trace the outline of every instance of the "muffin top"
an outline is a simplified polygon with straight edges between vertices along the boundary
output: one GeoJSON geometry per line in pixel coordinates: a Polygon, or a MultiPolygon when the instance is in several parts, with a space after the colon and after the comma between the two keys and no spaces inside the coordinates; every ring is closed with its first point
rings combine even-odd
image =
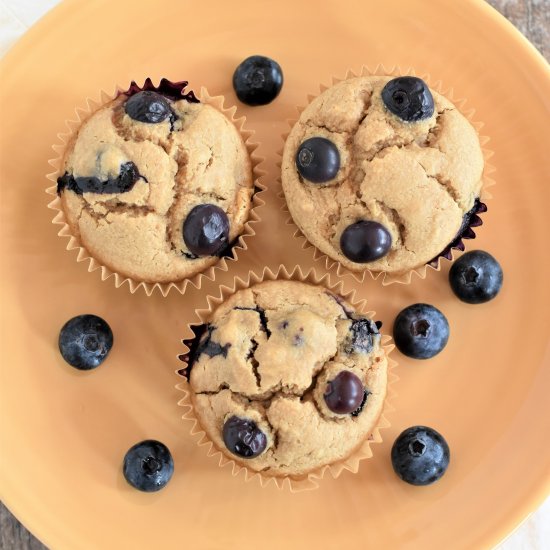
{"type": "Polygon", "coordinates": [[[200,338],[195,339],[188,357],[188,372],[194,406],[201,425],[218,448],[232,458],[265,475],[302,475],[321,466],[346,458],[371,434],[381,414],[387,383],[387,361],[376,324],[356,311],[340,297],[322,287],[291,281],[270,281],[236,292],[213,313],[200,338]]]}
{"type": "Polygon", "coordinates": [[[71,229],[91,255],[110,269],[138,281],[155,282],[177,281],[195,274],[217,262],[241,233],[248,217],[253,189],[251,164],[246,147],[238,130],[224,114],[209,104],[200,103],[191,95],[170,98],[153,91],[142,91],[132,95],[122,94],[96,111],[83,123],[66,150],[63,163],[64,175],[58,178],[58,192],[71,229]]]}
{"type": "Polygon", "coordinates": [[[294,221],[309,241],[328,256],[354,271],[367,269],[399,274],[423,265],[436,257],[460,234],[473,214],[482,185],[483,157],[476,131],[452,103],[436,92],[430,90],[422,80],[410,77],[363,76],[339,82],[316,97],[302,113],[286,140],[282,165],[282,183],[289,209],[294,221]]]}

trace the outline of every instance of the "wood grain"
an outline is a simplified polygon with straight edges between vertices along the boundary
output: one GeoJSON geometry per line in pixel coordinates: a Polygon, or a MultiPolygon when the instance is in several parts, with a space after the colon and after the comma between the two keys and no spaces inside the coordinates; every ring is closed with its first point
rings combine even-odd
{"type": "Polygon", "coordinates": [[[489,3],[501,13],[521,31],[535,46],[548,61],[550,57],[550,0],[488,0],[489,3]]]}
{"type": "MultiPolygon", "coordinates": [[[[550,0],[488,0],[488,2],[513,23],[535,46],[548,61],[550,57],[550,0]]],[[[27,531],[2,503],[0,503],[0,550],[47,550],[46,546],[42,544],[31,534],[27,531]]]]}

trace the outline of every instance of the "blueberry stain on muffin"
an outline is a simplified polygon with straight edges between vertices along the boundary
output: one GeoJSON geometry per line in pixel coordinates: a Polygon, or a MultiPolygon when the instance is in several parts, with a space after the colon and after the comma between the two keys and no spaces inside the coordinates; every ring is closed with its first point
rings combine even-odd
{"type": "Polygon", "coordinates": [[[112,177],[102,181],[101,179],[95,176],[81,177],[75,177],[67,173],[57,179],[57,191],[59,195],[66,189],[74,192],[79,195],[86,193],[106,194],[123,193],[131,191],[135,184],[140,178],[147,182],[147,180],[140,175],[136,166],[132,161],[121,164],[119,173],[116,177],[112,177]]]}
{"type": "Polygon", "coordinates": [[[370,319],[364,318],[362,319],[354,319],[351,324],[350,329],[350,336],[346,343],[345,350],[348,353],[369,353],[371,352],[376,341],[380,337],[379,328],[376,323],[370,319]]]}

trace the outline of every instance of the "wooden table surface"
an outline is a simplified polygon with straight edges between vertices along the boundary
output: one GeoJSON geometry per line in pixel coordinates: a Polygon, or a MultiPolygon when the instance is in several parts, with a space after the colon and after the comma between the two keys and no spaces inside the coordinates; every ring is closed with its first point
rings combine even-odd
{"type": "MultiPolygon", "coordinates": [[[[488,0],[488,2],[510,20],[537,48],[549,61],[550,57],[550,0],[488,0]]],[[[46,550],[45,546],[38,541],[9,511],[4,505],[0,502],[0,550],[46,550]]],[[[550,541],[546,542],[550,545],[550,541]]]]}

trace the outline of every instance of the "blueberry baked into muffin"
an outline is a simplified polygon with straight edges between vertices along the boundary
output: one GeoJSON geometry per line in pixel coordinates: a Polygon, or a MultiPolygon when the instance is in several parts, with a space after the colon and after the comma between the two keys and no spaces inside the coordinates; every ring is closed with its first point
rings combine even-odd
{"type": "Polygon", "coordinates": [[[387,360],[376,323],[358,313],[340,297],[322,287],[294,281],[268,281],[237,292],[217,308],[207,324],[196,329],[197,337],[190,342],[185,373],[190,383],[191,397],[199,423],[217,448],[236,461],[267,476],[300,476],[320,467],[346,458],[367,439],[376,426],[382,411],[387,385],[387,360]]]}
{"type": "Polygon", "coordinates": [[[200,272],[217,262],[242,232],[250,211],[253,186],[251,162],[244,142],[238,130],[224,114],[212,106],[198,101],[192,92],[183,93],[186,82],[172,84],[164,79],[158,88],[142,90],[135,85],[96,111],[84,122],[67,148],[63,161],[62,176],[58,178],[58,191],[69,226],[91,256],[112,270],[135,280],[149,282],[167,282],[181,280],[200,272]]]}
{"type": "Polygon", "coordinates": [[[413,77],[362,76],[339,82],[316,97],[302,113],[286,140],[282,165],[282,183],[288,207],[294,221],[308,240],[321,251],[351,270],[401,274],[424,265],[442,255],[448,256],[451,247],[462,246],[459,239],[474,237],[471,227],[482,224],[476,213],[485,211],[485,205],[479,201],[484,161],[477,133],[468,121],[449,100],[429,88],[421,79],[413,77]]]}

